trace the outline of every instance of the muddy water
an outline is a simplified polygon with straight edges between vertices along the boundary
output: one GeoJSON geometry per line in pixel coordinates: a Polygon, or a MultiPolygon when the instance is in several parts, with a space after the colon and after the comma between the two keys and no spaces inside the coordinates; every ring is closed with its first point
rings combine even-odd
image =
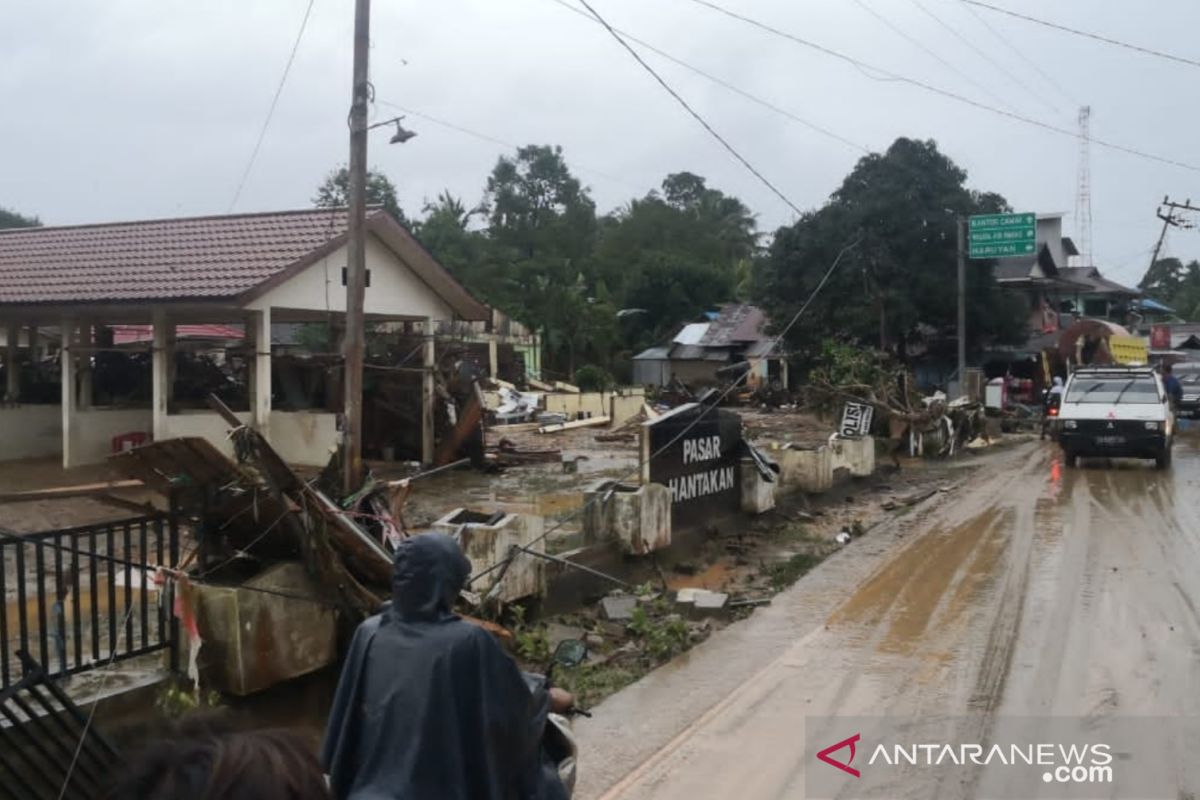
{"type": "MultiPolygon", "coordinates": [[[[1079,717],[1094,735],[1123,715],[1200,714],[1200,450],[1193,441],[1181,441],[1173,470],[1161,473],[1139,462],[1086,462],[1077,470],[1065,469],[1054,446],[1035,444],[989,457],[990,465],[950,498],[873,533],[834,556],[763,611],[711,638],[687,659],[610,698],[579,726],[585,765],[579,796],[587,798],[805,797],[804,722],[806,717],[887,715],[944,722],[948,741],[978,741],[997,720],[1018,714],[1079,717]]],[[[873,797],[994,797],[996,772],[981,770],[961,785],[945,786],[917,774],[873,797]]],[[[1200,773],[1186,759],[1163,765],[1178,776],[1181,797],[1200,789],[1200,773]]]]}

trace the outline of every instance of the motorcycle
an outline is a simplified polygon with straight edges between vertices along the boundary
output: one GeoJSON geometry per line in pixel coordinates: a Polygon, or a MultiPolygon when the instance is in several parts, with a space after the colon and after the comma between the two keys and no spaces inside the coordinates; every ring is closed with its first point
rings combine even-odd
{"type": "MultiPolygon", "coordinates": [[[[566,797],[572,797],[577,779],[578,744],[573,732],[570,718],[575,715],[590,717],[590,713],[578,707],[573,707],[564,713],[548,712],[544,726],[541,746],[544,769],[556,775],[566,791],[566,797]]],[[[579,665],[586,658],[587,652],[585,644],[577,639],[568,639],[559,643],[546,670],[546,674],[524,673],[525,680],[532,691],[547,690],[551,689],[553,673],[556,667],[572,668],[579,665]]]]}

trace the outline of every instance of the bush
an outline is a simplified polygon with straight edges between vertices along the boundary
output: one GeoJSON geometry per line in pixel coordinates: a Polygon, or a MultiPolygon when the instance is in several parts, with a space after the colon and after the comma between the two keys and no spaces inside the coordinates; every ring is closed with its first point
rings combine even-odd
{"type": "Polygon", "coordinates": [[[584,391],[610,391],[615,385],[615,381],[612,375],[604,368],[594,365],[584,365],[577,369],[574,376],[574,384],[584,391]]]}

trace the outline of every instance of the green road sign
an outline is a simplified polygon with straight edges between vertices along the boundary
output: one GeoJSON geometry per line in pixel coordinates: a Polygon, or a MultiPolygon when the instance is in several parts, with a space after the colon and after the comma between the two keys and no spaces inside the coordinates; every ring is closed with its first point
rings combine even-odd
{"type": "Polygon", "coordinates": [[[1032,213],[1014,213],[1010,214],[978,215],[970,217],[968,227],[968,256],[972,259],[983,259],[1028,256],[1036,253],[1036,215],[1032,213]]]}

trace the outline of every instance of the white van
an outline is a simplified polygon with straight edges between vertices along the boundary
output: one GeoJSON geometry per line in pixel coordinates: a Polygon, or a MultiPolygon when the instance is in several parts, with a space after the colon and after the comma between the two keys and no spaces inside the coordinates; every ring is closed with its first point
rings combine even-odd
{"type": "Polygon", "coordinates": [[[1123,457],[1153,459],[1159,469],[1166,469],[1171,463],[1174,426],[1174,415],[1159,375],[1150,367],[1115,367],[1081,367],[1072,374],[1066,385],[1059,413],[1059,440],[1068,466],[1074,467],[1079,457],[1123,457]]]}

